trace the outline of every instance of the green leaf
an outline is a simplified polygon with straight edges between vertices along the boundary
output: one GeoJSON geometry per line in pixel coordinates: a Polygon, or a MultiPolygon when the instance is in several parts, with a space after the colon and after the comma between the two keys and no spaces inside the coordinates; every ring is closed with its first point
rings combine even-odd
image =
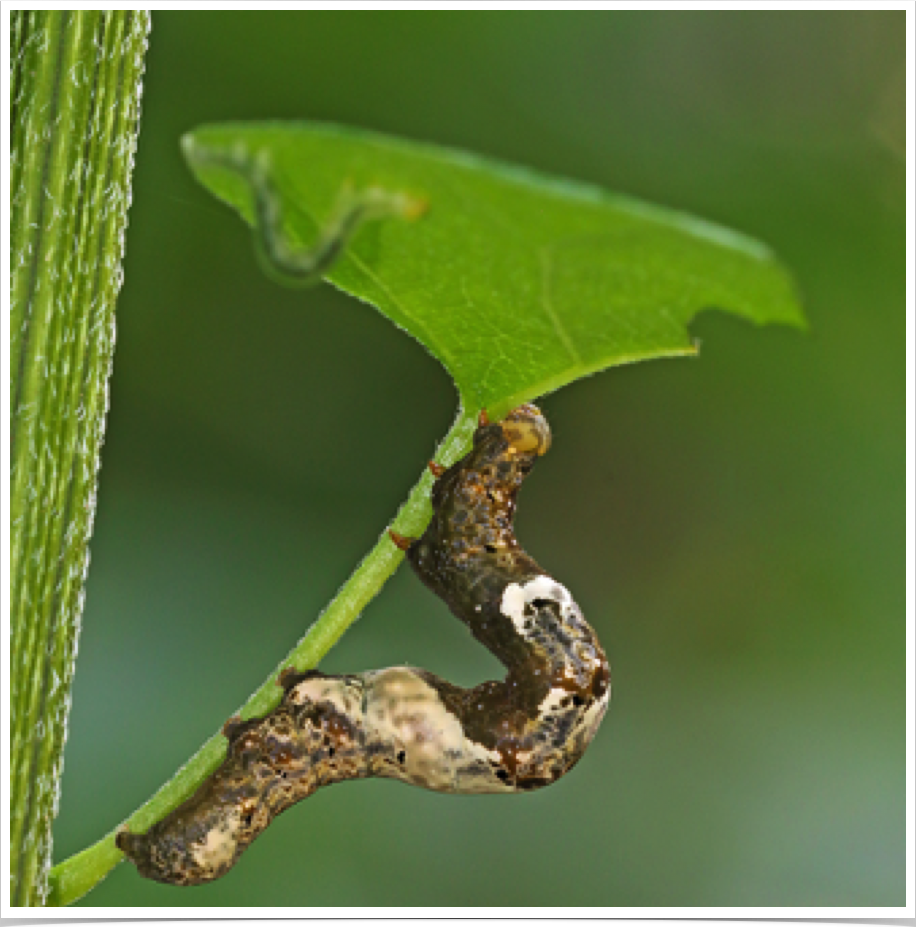
{"type": "Polygon", "coordinates": [[[11,499],[11,739],[10,870],[12,906],[38,906],[47,900],[52,825],[56,809],[95,500],[97,471],[108,403],[107,386],[114,344],[114,309],[121,278],[121,261],[139,112],[140,85],[150,17],[145,11],[31,11],[13,11],[11,53],[11,499]]]}
{"type": "Polygon", "coordinates": [[[238,164],[264,165],[282,207],[285,231],[290,241],[308,246],[333,219],[344,190],[382,189],[428,206],[420,221],[384,221],[362,227],[327,276],[334,285],[373,305],[427,347],[455,379],[465,407],[500,411],[606,367],[641,359],[696,353],[687,325],[702,308],[724,308],[757,323],[805,324],[789,277],[762,244],[702,220],[607,193],[593,187],[547,177],[457,152],[329,125],[264,123],[205,126],[184,137],[184,151],[199,180],[252,223],[255,212],[251,185],[238,164]]]}

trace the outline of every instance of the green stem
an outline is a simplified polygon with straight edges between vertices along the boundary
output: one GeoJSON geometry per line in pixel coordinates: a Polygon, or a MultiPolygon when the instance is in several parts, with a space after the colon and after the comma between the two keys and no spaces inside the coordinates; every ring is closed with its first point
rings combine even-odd
{"type": "Polygon", "coordinates": [[[144,11],[32,11],[13,11],[11,87],[11,438],[10,524],[11,550],[10,898],[12,906],[40,906],[45,902],[51,854],[51,827],[56,811],[96,490],[96,476],[107,408],[107,386],[114,344],[114,318],[139,112],[139,91],[150,16],[144,11]]]}
{"type": "MultiPolygon", "coordinates": [[[[264,715],[279,703],[282,693],[276,682],[278,672],[290,666],[302,671],[315,667],[379,591],[405,556],[392,542],[385,532],[301,641],[280,663],[239,712],[243,719],[264,715]]],[[[214,734],[173,778],[123,823],[133,831],[143,832],[188,798],[224,759],[226,742],[222,734],[214,734]]],[[[49,905],[62,906],[74,902],[102,880],[123,857],[114,842],[116,827],[98,842],[55,866],[51,872],[49,905]]],[[[416,484],[392,524],[392,528],[404,536],[420,536],[431,516],[429,493],[433,478],[427,470],[416,484]]],[[[463,410],[442,442],[436,460],[445,465],[453,463],[467,450],[476,424],[476,415],[463,410]]]]}

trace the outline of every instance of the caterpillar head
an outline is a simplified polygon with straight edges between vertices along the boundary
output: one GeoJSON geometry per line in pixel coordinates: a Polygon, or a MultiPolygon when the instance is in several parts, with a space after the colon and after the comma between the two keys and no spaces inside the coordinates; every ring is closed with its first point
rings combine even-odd
{"type": "Polygon", "coordinates": [[[500,424],[504,436],[508,442],[510,453],[543,455],[549,450],[551,443],[551,430],[545,418],[537,407],[531,404],[524,404],[511,411],[500,424]]]}

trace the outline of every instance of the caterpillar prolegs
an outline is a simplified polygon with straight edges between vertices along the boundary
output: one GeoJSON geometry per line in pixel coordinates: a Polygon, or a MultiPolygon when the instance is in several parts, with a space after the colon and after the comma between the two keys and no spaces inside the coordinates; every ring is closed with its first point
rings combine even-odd
{"type": "Polygon", "coordinates": [[[122,829],[116,843],[146,877],[177,885],[201,884],[225,874],[274,817],[325,784],[373,776],[393,778],[436,791],[467,794],[524,792],[552,783],[578,762],[604,716],[610,693],[608,662],[596,636],[566,588],[547,575],[519,546],[512,530],[517,493],[536,459],[550,448],[550,427],[534,406],[517,407],[500,423],[490,423],[482,416],[469,454],[438,475],[432,491],[433,518],[423,536],[415,541],[392,535],[421,579],[508,669],[506,679],[463,690],[422,669],[404,666],[344,676],[287,671],[279,678],[285,692],[280,706],[260,719],[228,722],[224,730],[229,742],[226,760],[187,801],[141,836],[122,829]]]}

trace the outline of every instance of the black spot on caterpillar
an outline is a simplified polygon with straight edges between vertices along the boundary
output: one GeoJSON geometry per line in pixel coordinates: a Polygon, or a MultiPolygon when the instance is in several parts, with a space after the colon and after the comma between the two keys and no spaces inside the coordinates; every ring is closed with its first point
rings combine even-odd
{"type": "Polygon", "coordinates": [[[120,831],[116,843],[145,877],[177,885],[199,884],[223,876],[274,817],[325,784],[373,776],[393,778],[436,791],[467,794],[525,792],[554,782],[580,759],[604,715],[610,695],[609,671],[604,651],[567,589],[546,574],[519,546],[512,528],[517,492],[536,460],[551,445],[548,423],[533,405],[517,408],[500,423],[489,423],[483,415],[470,453],[438,476],[432,492],[433,518],[422,537],[412,541],[393,534],[419,577],[508,669],[506,679],[463,690],[422,669],[400,667],[343,676],[286,671],[279,680],[285,691],[281,704],[261,719],[230,719],[224,730],[229,742],[226,760],[189,799],[143,835],[120,831]]]}

